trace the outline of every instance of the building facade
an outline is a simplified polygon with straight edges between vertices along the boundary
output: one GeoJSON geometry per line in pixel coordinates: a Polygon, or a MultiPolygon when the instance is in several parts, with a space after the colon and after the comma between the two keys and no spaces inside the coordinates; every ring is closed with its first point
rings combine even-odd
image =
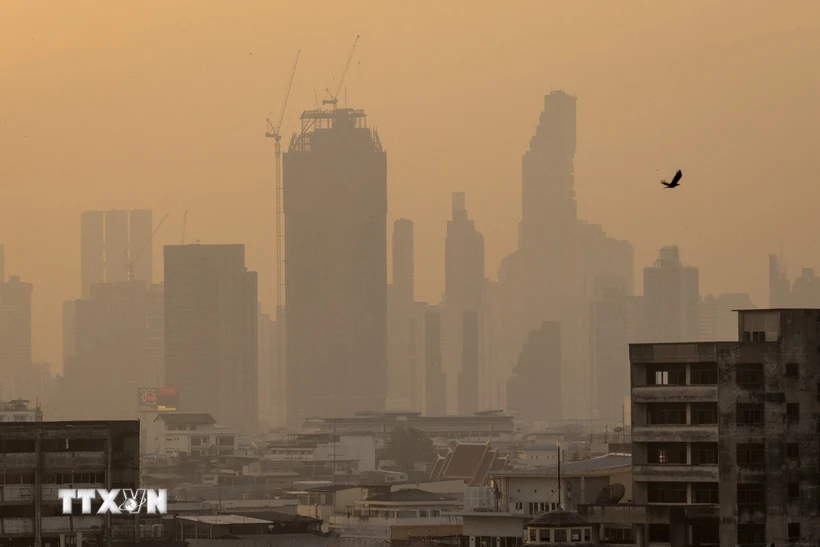
{"type": "Polygon", "coordinates": [[[62,501],[56,496],[59,488],[135,489],[139,487],[139,421],[106,422],[89,421],[82,422],[0,423],[0,478],[0,541],[3,545],[57,547],[76,541],[110,546],[113,538],[134,532],[135,522],[133,518],[96,514],[102,501],[98,498],[92,502],[92,515],[81,515],[80,504],[75,503],[73,516],[62,515],[62,501]]]}
{"type": "Polygon", "coordinates": [[[820,411],[820,366],[817,349],[820,344],[820,310],[792,309],[740,310],[738,322],[739,342],[656,344],[630,345],[632,392],[634,503],[684,508],[688,519],[687,524],[674,526],[657,523],[649,526],[649,541],[685,545],[692,544],[739,545],[773,544],[814,545],[820,536],[820,458],[818,454],[817,416],[820,411]]]}
{"type": "Polygon", "coordinates": [[[326,111],[308,111],[302,114],[303,131],[293,139],[283,159],[285,232],[287,253],[285,294],[288,424],[295,428],[307,417],[318,415],[344,415],[363,410],[385,410],[387,395],[387,158],[376,131],[367,128],[364,111],[343,108],[326,111]]]}
{"type": "Polygon", "coordinates": [[[179,390],[181,407],[187,412],[211,413],[218,422],[242,432],[256,431],[258,419],[258,345],[257,274],[246,269],[244,245],[176,245],[165,247],[165,334],[166,384],[179,390]]]}

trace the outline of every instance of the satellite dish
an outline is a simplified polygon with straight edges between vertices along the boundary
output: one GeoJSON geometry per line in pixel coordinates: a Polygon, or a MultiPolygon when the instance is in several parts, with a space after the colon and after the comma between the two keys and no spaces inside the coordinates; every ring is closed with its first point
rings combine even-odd
{"type": "Polygon", "coordinates": [[[602,489],[602,490],[597,497],[595,504],[598,505],[611,505],[618,504],[624,496],[626,492],[625,486],[620,483],[614,483],[602,489]]]}

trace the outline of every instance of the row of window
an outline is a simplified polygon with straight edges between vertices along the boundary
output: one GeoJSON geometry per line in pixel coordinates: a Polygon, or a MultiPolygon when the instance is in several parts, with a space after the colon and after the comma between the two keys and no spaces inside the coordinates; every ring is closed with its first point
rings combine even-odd
{"type": "MultiPolygon", "coordinates": [[[[647,464],[692,465],[712,465],[718,463],[718,443],[690,443],[691,462],[688,460],[687,449],[687,443],[648,443],[647,448],[647,464]]],[[[736,445],[736,461],[739,466],[762,466],[766,463],[765,459],[766,447],[765,443],[744,443],[736,445]]],[[[799,462],[800,458],[800,443],[786,443],[786,457],[791,460],[799,462]]]]}
{"type": "MultiPolygon", "coordinates": [[[[737,542],[742,545],[757,544],[765,544],[766,540],[766,525],[762,523],[755,523],[751,524],[738,524],[737,529],[737,542]]],[[[788,542],[792,543],[796,543],[800,541],[801,533],[801,524],[797,522],[787,524],[787,532],[788,542]]]]}
{"type": "MultiPolygon", "coordinates": [[[[687,403],[650,403],[646,405],[648,425],[718,425],[718,410],[717,403],[691,403],[689,410],[689,418],[687,422],[687,403]]],[[[765,422],[765,407],[763,403],[737,403],[735,416],[737,425],[752,426],[762,426],[765,422]]],[[[797,424],[800,420],[800,403],[786,403],[786,419],[789,424],[797,424]]]]}
{"type": "MultiPolygon", "coordinates": [[[[646,385],[687,385],[686,370],[687,364],[664,364],[662,365],[651,365],[646,368],[646,385]]],[[[734,365],[736,385],[743,387],[763,387],[765,378],[764,365],[760,363],[743,363],[734,365]]],[[[689,380],[688,385],[718,385],[718,370],[716,364],[699,364],[689,364],[689,380]]],[[[789,378],[798,378],[800,374],[800,364],[795,362],[785,364],[785,376],[789,378]]]]}
{"type": "MultiPolygon", "coordinates": [[[[41,484],[104,484],[106,475],[102,472],[74,472],[72,473],[45,473],[41,475],[41,484]]],[[[0,474],[0,485],[35,485],[35,477],[33,473],[23,473],[21,474],[0,474]]]]}
{"type": "MultiPolygon", "coordinates": [[[[737,524],[737,544],[742,545],[766,545],[766,525],[761,523],[737,524]]],[[[692,529],[693,537],[693,544],[719,544],[719,534],[717,526],[709,527],[696,527],[692,529]]],[[[671,526],[666,524],[649,524],[648,529],[648,542],[653,543],[671,543],[671,526]]],[[[787,532],[788,542],[795,543],[800,542],[801,532],[801,524],[797,522],[792,522],[787,524],[787,532]]]]}
{"type": "MultiPolygon", "coordinates": [[[[719,492],[718,483],[650,482],[647,486],[647,499],[649,503],[668,503],[719,504],[719,492]],[[691,485],[691,502],[688,498],[688,485],[691,485]]],[[[766,502],[766,483],[745,483],[737,485],[737,504],[739,508],[746,506],[764,506],[766,502]]],[[[789,500],[800,500],[800,482],[787,482],[785,488],[789,500]]]]}

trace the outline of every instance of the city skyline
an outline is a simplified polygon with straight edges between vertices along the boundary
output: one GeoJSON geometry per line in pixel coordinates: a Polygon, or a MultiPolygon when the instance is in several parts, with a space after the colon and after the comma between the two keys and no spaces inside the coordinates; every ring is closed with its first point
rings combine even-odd
{"type": "MultiPolygon", "coordinates": [[[[161,278],[161,246],[180,242],[184,211],[188,210],[187,241],[246,244],[250,269],[260,272],[260,298],[267,313],[273,308],[272,142],[263,138],[265,114],[279,107],[295,50],[303,50],[282,132],[287,146],[299,115],[339,75],[353,36],[362,36],[340,101],[366,108],[391,152],[388,222],[404,217],[416,223],[417,299],[436,302],[443,288],[443,233],[453,190],[467,193],[472,217],[486,238],[486,273],[492,279],[502,258],[515,248],[520,211],[520,155],[530,137],[544,93],[562,87],[580,98],[576,172],[579,216],[604,225],[611,236],[632,242],[637,267],[651,263],[660,246],[677,244],[700,272],[704,292],[749,292],[755,302],[765,302],[767,274],[756,266],[782,243],[792,278],[800,266],[814,266],[820,249],[813,239],[788,230],[792,217],[810,216],[808,208],[793,215],[780,208],[766,212],[783,230],[747,233],[722,227],[721,217],[764,213],[773,177],[796,182],[813,169],[807,147],[816,107],[810,100],[817,88],[797,59],[811,59],[818,48],[815,37],[805,32],[814,4],[798,3],[774,13],[746,3],[741,15],[727,3],[703,18],[698,9],[678,4],[660,9],[600,8],[584,22],[602,26],[596,43],[578,34],[580,12],[568,6],[557,20],[522,16],[545,9],[526,2],[515,8],[495,7],[474,16],[473,26],[497,38],[488,42],[459,27],[456,32],[463,45],[457,53],[445,46],[455,37],[444,23],[456,8],[446,8],[442,19],[429,22],[428,33],[398,32],[391,25],[410,14],[379,7],[370,19],[346,12],[323,41],[314,41],[302,7],[291,8],[294,31],[271,42],[256,23],[269,15],[267,6],[250,6],[248,12],[222,18],[223,37],[243,35],[217,55],[205,23],[184,32],[201,56],[174,47],[180,33],[165,19],[113,36],[95,21],[81,22],[58,7],[43,20],[38,7],[16,6],[17,24],[3,35],[18,47],[6,48],[0,57],[19,84],[0,91],[3,100],[16,106],[0,123],[0,177],[11,185],[0,205],[0,232],[6,246],[7,272],[34,284],[34,357],[59,367],[60,302],[78,297],[79,272],[71,266],[59,277],[48,264],[74,262],[78,247],[77,218],[83,209],[152,209],[156,218],[171,214],[154,241],[154,279],[161,278]],[[656,192],[661,174],[684,167],[688,183],[672,197],[656,192]],[[75,45],[62,53],[48,25],[57,16],[75,45]],[[53,67],[53,59],[76,62],[83,79],[76,81],[53,67]],[[204,62],[212,74],[235,81],[237,86],[216,86],[196,68],[204,62]],[[719,260],[728,251],[734,271],[745,271],[743,287],[719,260]],[[460,123],[452,128],[447,116],[435,116],[444,100],[460,123]],[[502,105],[489,116],[473,116],[478,103],[502,105]],[[48,84],[35,94],[31,87],[45,81],[64,82],[58,96],[48,84]],[[88,101],[88,82],[105,93],[101,100],[88,101]],[[757,64],[749,61],[779,55],[789,62],[757,64]],[[664,212],[665,231],[645,229],[659,221],[658,208],[664,212]],[[660,38],[670,32],[682,35],[673,45],[660,38]],[[91,47],[95,38],[112,40],[106,48],[91,47]],[[682,31],[696,23],[704,30],[696,36],[682,31]],[[609,62],[601,64],[598,53],[605,42],[609,62]],[[82,143],[101,148],[100,155],[77,147],[82,143]],[[498,76],[517,81],[513,87],[498,84],[498,76]],[[641,51],[647,40],[655,43],[652,53],[641,51]],[[542,55],[552,49],[564,52],[560,57],[542,55]],[[140,42],[143,32],[152,32],[153,40],[140,42]],[[771,154],[747,154],[768,146],[771,154]],[[39,203],[31,210],[13,203],[39,203]],[[108,135],[103,142],[85,131],[108,135]],[[758,110],[751,125],[748,109],[758,110]],[[19,226],[31,226],[21,239],[19,226]],[[506,136],[487,140],[487,132],[506,136]],[[164,60],[150,61],[167,49],[164,60]],[[602,25],[615,17],[619,26],[602,25]],[[777,97],[790,95],[788,106],[777,97]],[[692,211],[702,211],[694,224],[692,211]]],[[[798,185],[794,207],[808,207],[815,189],[798,185]]],[[[116,8],[100,8],[100,22],[118,17],[116,8]]]]}

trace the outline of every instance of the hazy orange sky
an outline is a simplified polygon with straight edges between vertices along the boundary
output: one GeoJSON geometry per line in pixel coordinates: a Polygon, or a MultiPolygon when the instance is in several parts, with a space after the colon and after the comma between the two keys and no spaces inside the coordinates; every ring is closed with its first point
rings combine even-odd
{"type": "Polygon", "coordinates": [[[6,273],[34,283],[34,357],[61,369],[60,302],[79,296],[79,217],[83,209],[152,208],[156,219],[171,214],[154,241],[156,274],[162,276],[162,245],[180,243],[184,210],[189,210],[187,236],[205,243],[246,243],[248,266],[260,272],[260,297],[266,310],[273,309],[274,223],[273,142],[264,138],[266,115],[279,112],[293,56],[303,50],[283,130],[288,142],[301,110],[314,107],[314,89],[334,88],[356,34],[362,35],[347,78],[348,106],[365,108],[388,154],[390,220],[404,216],[416,221],[417,298],[437,302],[443,287],[443,240],[452,191],[466,191],[469,212],[485,235],[488,276],[494,277],[501,257],[514,249],[520,210],[520,165],[548,91],[560,87],[578,96],[578,145],[576,183],[580,215],[615,237],[629,239],[636,249],[636,286],[640,293],[641,271],[665,244],[679,244],[684,262],[701,268],[701,293],[750,292],[758,305],[767,305],[767,254],[782,245],[791,276],[802,266],[820,266],[817,128],[820,124],[820,1],[523,1],[235,1],[10,1],[0,3],[0,242],[6,246],[6,273]],[[682,188],[669,194],[657,183],[682,168],[682,188]]]}

